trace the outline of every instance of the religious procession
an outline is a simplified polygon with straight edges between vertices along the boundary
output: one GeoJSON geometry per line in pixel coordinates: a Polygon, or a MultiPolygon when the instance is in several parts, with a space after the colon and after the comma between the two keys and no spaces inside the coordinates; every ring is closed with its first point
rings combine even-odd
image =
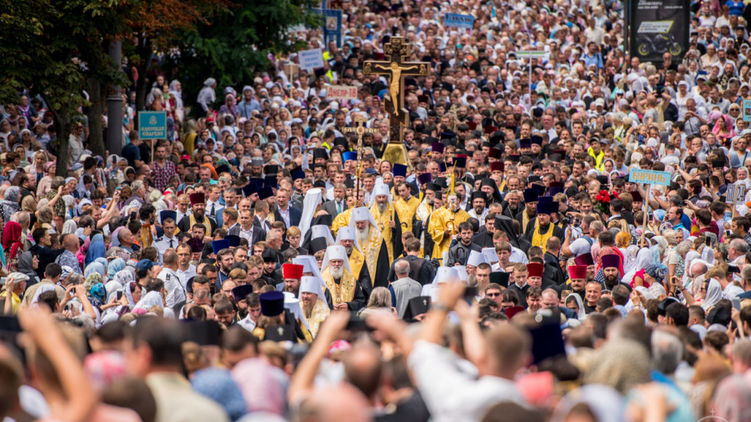
{"type": "Polygon", "coordinates": [[[77,119],[64,119],[58,99],[33,84],[0,92],[0,232],[0,415],[7,421],[175,421],[307,422],[328,421],[628,422],[751,421],[751,40],[751,1],[512,1],[380,2],[329,0],[315,8],[324,25],[290,27],[287,34],[304,45],[293,53],[270,53],[253,77],[222,85],[226,75],[210,72],[192,80],[186,50],[183,70],[168,67],[171,52],[150,51],[148,73],[129,62],[130,40],[123,40],[122,75],[104,109],[82,100],[77,119]]]}

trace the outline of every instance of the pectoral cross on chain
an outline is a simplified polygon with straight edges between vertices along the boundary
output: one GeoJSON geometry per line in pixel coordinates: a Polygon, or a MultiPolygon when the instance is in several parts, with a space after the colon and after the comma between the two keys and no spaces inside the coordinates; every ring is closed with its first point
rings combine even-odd
{"type": "Polygon", "coordinates": [[[428,76],[430,67],[428,62],[406,62],[411,49],[405,38],[401,37],[393,37],[384,47],[384,53],[388,60],[384,61],[364,61],[363,72],[366,75],[376,74],[388,77],[388,94],[385,100],[385,110],[389,117],[389,143],[402,145],[402,128],[409,124],[409,112],[404,107],[404,86],[403,77],[408,76],[428,76]]]}

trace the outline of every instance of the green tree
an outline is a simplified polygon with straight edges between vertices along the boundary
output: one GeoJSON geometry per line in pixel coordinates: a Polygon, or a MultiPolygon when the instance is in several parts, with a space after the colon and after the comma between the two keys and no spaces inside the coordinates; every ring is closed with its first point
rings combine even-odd
{"type": "Polygon", "coordinates": [[[297,51],[305,45],[304,41],[296,39],[289,29],[296,25],[316,26],[320,24],[320,17],[309,13],[307,7],[311,2],[304,0],[239,0],[231,7],[219,11],[207,22],[199,22],[195,28],[184,32],[178,54],[170,55],[169,65],[178,72],[183,81],[184,97],[186,104],[191,104],[206,77],[214,77],[220,86],[236,86],[250,81],[254,73],[269,66],[269,54],[284,54],[297,51]]]}
{"type": "MultiPolygon", "coordinates": [[[[82,109],[90,104],[83,92],[90,87],[87,82],[92,78],[100,83],[108,83],[121,79],[122,75],[102,47],[110,37],[119,36],[117,31],[125,28],[121,15],[126,5],[124,1],[114,0],[97,1],[91,0],[31,0],[20,2],[9,0],[0,0],[0,55],[3,59],[3,77],[0,90],[0,102],[15,102],[23,89],[29,89],[32,95],[39,95],[44,99],[55,120],[57,167],[57,174],[63,176],[67,174],[68,160],[68,139],[72,123],[83,118],[82,109]]],[[[94,145],[94,149],[101,154],[104,150],[103,145],[94,145]]]]}

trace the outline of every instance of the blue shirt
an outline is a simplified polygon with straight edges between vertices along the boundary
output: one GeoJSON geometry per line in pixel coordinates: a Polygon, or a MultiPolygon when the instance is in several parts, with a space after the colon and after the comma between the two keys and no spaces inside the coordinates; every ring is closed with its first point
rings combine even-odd
{"type": "Polygon", "coordinates": [[[742,16],[745,5],[744,5],[743,1],[735,1],[729,0],[725,2],[725,4],[729,9],[729,15],[740,16],[742,16]]]}

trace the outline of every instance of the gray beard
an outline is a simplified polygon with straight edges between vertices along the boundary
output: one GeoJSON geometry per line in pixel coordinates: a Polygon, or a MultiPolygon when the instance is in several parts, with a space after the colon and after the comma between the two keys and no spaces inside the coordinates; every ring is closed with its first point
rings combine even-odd
{"type": "Polygon", "coordinates": [[[351,254],[353,250],[354,246],[347,246],[349,247],[345,247],[345,250],[348,256],[351,255],[351,254]]]}
{"type": "Polygon", "coordinates": [[[330,269],[330,273],[333,278],[336,279],[340,279],[343,275],[343,267],[337,270],[332,267],[330,269]]]}
{"type": "Polygon", "coordinates": [[[367,243],[369,236],[369,226],[367,226],[364,230],[356,229],[356,234],[357,240],[360,245],[367,243]]]}
{"type": "Polygon", "coordinates": [[[388,204],[386,203],[377,203],[377,209],[378,209],[380,213],[384,213],[386,210],[388,204]]]}

